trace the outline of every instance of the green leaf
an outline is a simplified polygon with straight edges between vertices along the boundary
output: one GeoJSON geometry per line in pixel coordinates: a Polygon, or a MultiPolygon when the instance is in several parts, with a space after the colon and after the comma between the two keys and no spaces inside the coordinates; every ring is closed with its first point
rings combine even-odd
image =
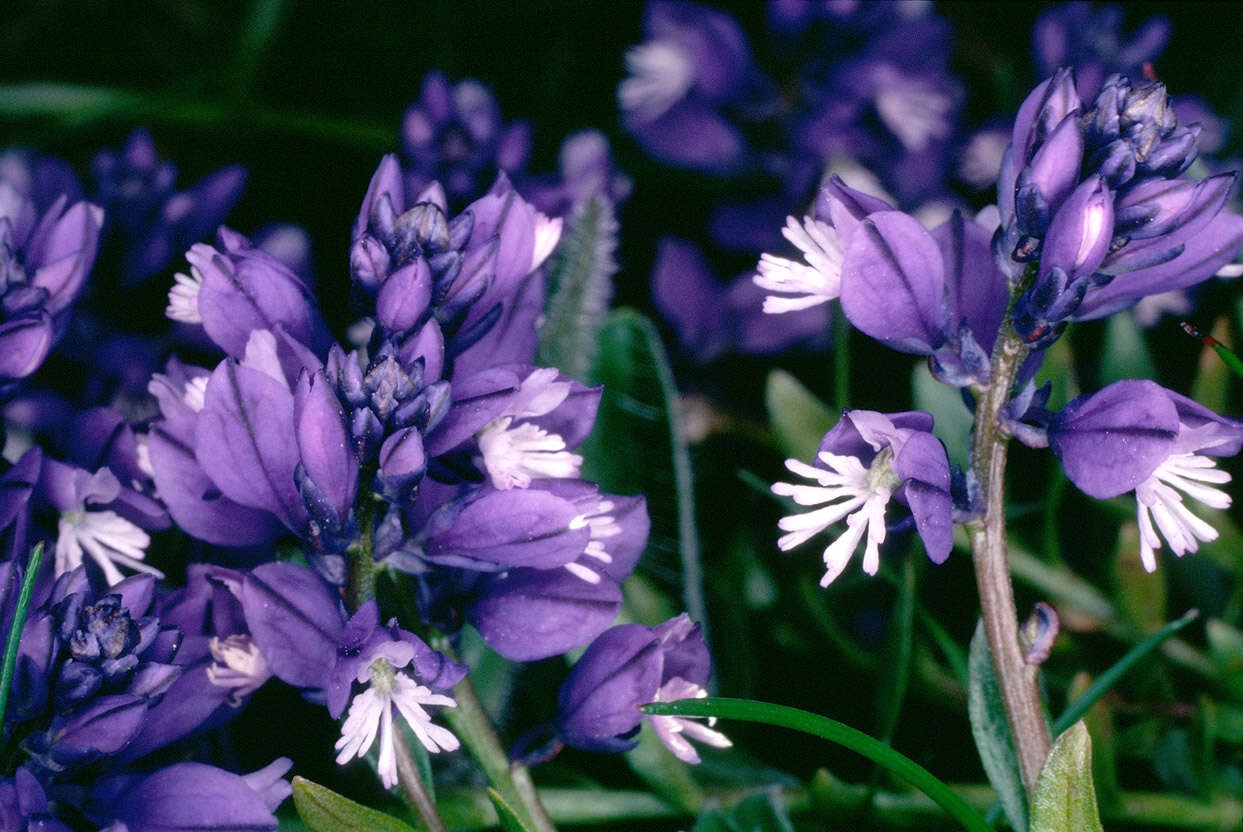
{"type": "Polygon", "coordinates": [[[1032,807],[1030,832],[1102,832],[1091,770],[1091,741],[1085,725],[1080,720],[1061,735],[1052,746],[1036,785],[1032,807]]]}
{"type": "Polygon", "coordinates": [[[514,810],[495,789],[488,787],[487,794],[495,809],[502,829],[506,832],[530,832],[529,827],[525,825],[519,816],[514,810]]]}
{"type": "Polygon", "coordinates": [[[301,777],[295,776],[292,781],[294,803],[303,822],[314,832],[355,832],[362,829],[371,832],[415,832],[414,828],[395,818],[367,807],[338,794],[327,788],[301,777]]]}
{"type": "Polygon", "coordinates": [[[39,117],[58,118],[68,122],[86,121],[91,116],[104,114],[133,107],[147,99],[137,93],[126,89],[51,82],[32,82],[26,83],[0,85],[0,115],[14,117],[39,117]]]}
{"type": "Polygon", "coordinates": [[[744,832],[719,809],[710,809],[701,814],[696,821],[690,832],[744,832]]]}
{"type": "Polygon", "coordinates": [[[601,195],[575,206],[551,268],[544,320],[540,327],[538,363],[557,367],[565,374],[579,380],[586,380],[592,370],[599,346],[598,336],[605,322],[613,290],[612,278],[618,269],[614,256],[617,246],[617,224],[612,203],[601,195]]]}
{"type": "Polygon", "coordinates": [[[991,829],[982,816],[944,783],[921,766],[885,744],[850,726],[804,710],[770,703],[730,698],[705,698],[644,705],[641,709],[645,714],[662,715],[716,717],[722,719],[735,719],[793,729],[839,744],[880,765],[922,792],[966,828],[975,832],[987,832],[991,829]]]}
{"type": "Polygon", "coordinates": [[[784,453],[793,458],[808,462],[814,459],[823,436],[837,422],[837,416],[830,407],[819,399],[793,376],[783,370],[772,370],[766,379],[765,392],[765,403],[771,426],[784,453]]]}
{"type": "Polygon", "coordinates": [[[986,774],[1013,829],[1022,832],[1028,829],[1026,796],[1005,710],[983,623],[979,622],[971,640],[968,657],[968,713],[976,745],[986,774]]]}
{"type": "Polygon", "coordinates": [[[599,334],[599,351],[591,375],[592,382],[605,385],[592,435],[580,450],[584,457],[583,477],[598,482],[604,491],[625,494],[645,494],[652,522],[649,546],[641,567],[654,574],[662,572],[679,576],[685,608],[692,618],[704,624],[706,611],[696,525],[690,454],[681,428],[675,386],[669,362],[654,325],[644,316],[629,308],[613,311],[599,334]]]}
{"type": "Polygon", "coordinates": [[[3,725],[7,707],[7,701],[15,668],[23,627],[26,619],[31,596],[45,546],[40,542],[35,545],[29,558],[7,635],[2,668],[0,668],[0,725],[3,725]]]}

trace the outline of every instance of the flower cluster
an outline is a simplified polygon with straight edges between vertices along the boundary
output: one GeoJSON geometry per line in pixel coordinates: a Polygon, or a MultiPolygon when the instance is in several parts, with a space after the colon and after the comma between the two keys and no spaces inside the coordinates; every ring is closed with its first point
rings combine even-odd
{"type": "MultiPolygon", "coordinates": [[[[665,163],[732,178],[738,185],[729,201],[715,207],[710,222],[713,243],[724,249],[751,253],[780,245],[773,223],[791,211],[804,211],[825,176],[837,171],[857,187],[893,192],[906,205],[942,199],[961,95],[959,84],[948,72],[948,27],[922,4],[845,4],[769,3],[767,40],[773,54],[785,57],[769,66],[755,61],[746,31],[730,14],[681,0],[653,0],[643,13],[644,41],[626,53],[627,77],[617,89],[624,125],[648,153],[665,163]],[[762,180],[762,193],[748,194],[747,185],[762,180]]],[[[723,287],[692,242],[667,238],[660,245],[651,283],[657,307],[676,329],[683,346],[699,360],[709,360],[728,350],[770,354],[797,344],[819,344],[828,323],[824,308],[797,312],[778,323],[760,313],[762,294],[751,284],[749,272],[723,287]]],[[[785,234],[796,245],[821,245],[816,229],[797,224],[785,234]]]]}
{"type": "Polygon", "coordinates": [[[0,232],[3,236],[0,384],[5,398],[5,461],[0,468],[0,542],[4,550],[0,608],[11,618],[26,554],[41,541],[48,551],[23,632],[14,691],[4,728],[6,770],[0,788],[4,828],[63,828],[65,813],[116,830],[182,829],[197,821],[237,829],[276,829],[272,810],[289,792],[286,760],[245,778],[194,762],[156,768],[150,755],[182,755],[186,740],[231,720],[272,678],[294,687],[342,722],[335,757],[343,765],[377,747],[381,785],[397,785],[403,723],[428,752],[456,750],[459,739],[432,719],[470,669],[430,646],[414,630],[454,639],[469,623],[495,651],[514,662],[541,659],[585,646],[611,626],[622,602],[620,587],[646,546],[649,522],[643,497],[610,495],[579,476],[584,459],[575,451],[591,431],[601,392],[535,361],[548,261],[580,204],[624,198],[629,182],[613,170],[606,141],[588,130],[565,142],[558,177],[527,176],[525,126],[503,129],[491,93],[472,81],[453,86],[433,73],[405,118],[405,163],[386,155],[368,187],[351,236],[349,272],[355,318],[344,341],[334,337],[310,281],[305,241],[297,232],[248,236],[218,224],[241,193],[242,169],[226,167],[187,191],[175,191],[175,166],[157,156],[150,134],[137,130],[119,152],[101,151],[93,165],[100,206],[80,200],[77,177],[62,161],[24,151],[7,152],[0,167],[0,232]],[[124,249],[97,271],[135,287],[183,250],[188,266],[170,281],[161,342],[128,332],[106,306],[69,315],[91,272],[102,234],[124,249]],[[72,325],[64,356],[88,369],[81,400],[42,389],[31,378],[72,325]],[[192,559],[182,579],[155,544],[171,527],[192,559]],[[381,623],[376,580],[395,588],[407,618],[381,623]],[[107,345],[93,359],[77,353],[94,341],[107,345]],[[531,202],[512,185],[506,170],[520,178],[531,202]]]}
{"type": "MultiPolygon", "coordinates": [[[[69,807],[101,828],[189,830],[207,824],[247,830],[275,830],[274,809],[291,791],[283,777],[291,762],[283,757],[255,774],[240,776],[209,765],[182,762],[153,769],[142,766],[143,757],[202,730],[224,704],[214,686],[178,684],[195,669],[195,647],[180,629],[152,607],[157,587],[152,576],[134,576],[97,592],[81,566],[52,579],[50,570],[39,576],[23,628],[11,696],[3,727],[6,758],[16,756],[24,762],[0,781],[0,805],[5,829],[70,829],[59,820],[69,807]]],[[[15,561],[0,564],[0,607],[5,621],[12,621],[23,570],[15,561]]]]}
{"type": "MultiPolygon", "coordinates": [[[[788,223],[785,236],[803,252],[801,262],[765,254],[754,282],[771,293],[764,308],[775,315],[839,299],[846,318],[859,330],[893,349],[926,356],[937,379],[987,396],[992,385],[1007,385],[1002,429],[1032,446],[1053,448],[1071,481],[1091,496],[1108,499],[1133,490],[1138,498],[1142,563],[1151,572],[1162,537],[1179,556],[1217,533],[1183,504],[1183,493],[1210,507],[1225,508],[1231,500],[1217,486],[1229,480],[1212,459],[1240,451],[1239,425],[1149,381],[1122,381],[1053,413],[1043,408],[1049,393],[1029,384],[1047,348],[1072,321],[1099,318],[1128,308],[1144,297],[1193,285],[1215,275],[1243,247],[1243,218],[1224,207],[1236,176],[1232,172],[1195,179],[1185,175],[1196,154],[1197,128],[1180,124],[1162,84],[1110,75],[1090,104],[1080,99],[1072,70],[1062,69],[1038,86],[1021,106],[1000,169],[997,204],[969,220],[958,212],[930,231],[913,216],[833,179],[823,188],[811,216],[788,223]],[[1004,358],[1007,373],[998,379],[994,370],[1004,358]]],[[[885,532],[884,505],[902,489],[931,558],[940,561],[949,553],[954,508],[943,448],[926,433],[916,470],[907,435],[932,428],[927,414],[880,415],[850,410],[823,442],[814,467],[792,459],[786,465],[819,485],[775,484],[773,491],[819,509],[782,519],[781,549],[792,548],[845,517],[848,531],[825,550],[825,584],[835,578],[867,530],[866,571],[875,573],[885,532]]],[[[956,497],[962,520],[978,516],[979,459],[972,458],[972,470],[956,497]]]]}

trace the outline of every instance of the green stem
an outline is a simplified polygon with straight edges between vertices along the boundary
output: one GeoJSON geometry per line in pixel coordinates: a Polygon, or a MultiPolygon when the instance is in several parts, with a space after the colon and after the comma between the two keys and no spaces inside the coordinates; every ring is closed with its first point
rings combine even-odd
{"type": "MultiPolygon", "coordinates": [[[[346,602],[350,610],[356,610],[375,596],[376,572],[374,557],[374,530],[377,508],[369,493],[363,493],[356,508],[359,525],[359,540],[347,550],[350,561],[346,595],[346,602]]],[[[430,832],[448,832],[415,762],[403,731],[395,730],[392,735],[397,766],[398,781],[408,801],[418,814],[430,832]]]]}
{"type": "MultiPolygon", "coordinates": [[[[555,827],[540,799],[527,767],[509,760],[493,724],[482,704],[468,676],[451,690],[458,707],[442,711],[447,723],[479,764],[489,782],[521,817],[526,827],[534,832],[556,832],[555,827]]],[[[439,637],[432,640],[432,647],[453,659],[457,658],[447,638],[439,637]]]]}
{"type": "Polygon", "coordinates": [[[834,400],[839,414],[847,408],[850,402],[849,394],[850,380],[850,324],[838,306],[832,322],[833,334],[834,400]]]}
{"type": "Polygon", "coordinates": [[[1001,412],[1009,400],[1014,381],[1028,350],[1007,321],[1003,326],[994,350],[989,385],[981,392],[976,411],[972,460],[985,500],[985,517],[970,530],[982,616],[1019,763],[1021,775],[1030,799],[1034,794],[1035,786],[1051,744],[1037,682],[1037,668],[1025,662],[1018,640],[1018,622],[1008,561],[1005,522],[1005,475],[1009,435],[1001,424],[1001,412]]]}
{"type": "Polygon", "coordinates": [[[421,776],[403,731],[397,730],[393,734],[398,779],[407,798],[427,827],[428,832],[448,832],[448,828],[438,812],[435,804],[421,776]]]}
{"type": "Polygon", "coordinates": [[[376,507],[373,503],[365,502],[371,496],[367,494],[362,497],[356,509],[359,526],[359,540],[351,545],[347,553],[350,559],[348,581],[346,589],[346,601],[352,611],[357,610],[363,603],[375,597],[376,581],[376,570],[374,558],[374,528],[376,516],[376,507]]]}

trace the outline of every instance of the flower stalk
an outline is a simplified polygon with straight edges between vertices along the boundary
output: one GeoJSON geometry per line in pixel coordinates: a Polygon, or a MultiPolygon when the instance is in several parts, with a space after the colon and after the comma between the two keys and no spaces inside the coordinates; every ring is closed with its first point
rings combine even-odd
{"type": "MultiPolygon", "coordinates": [[[[555,826],[543,805],[526,766],[509,760],[492,723],[468,676],[453,688],[452,693],[458,707],[442,712],[445,720],[479,764],[489,782],[521,817],[525,826],[535,832],[555,832],[555,826]]],[[[431,646],[452,659],[456,657],[448,638],[444,636],[431,640],[431,646]]]]}
{"type": "MultiPolygon", "coordinates": [[[[375,509],[373,505],[363,505],[359,511],[360,539],[348,549],[350,559],[346,601],[351,611],[355,611],[375,595],[376,570],[373,556],[375,509]]],[[[430,832],[448,832],[448,828],[439,813],[415,762],[404,731],[394,729],[392,736],[399,785],[407,800],[430,832]]]]}
{"type": "Polygon", "coordinates": [[[1037,684],[1037,668],[1025,662],[1018,640],[1018,622],[1008,561],[1005,522],[1005,474],[1009,435],[999,419],[1009,399],[1019,368],[1029,351],[1008,321],[1003,326],[994,349],[990,378],[977,403],[972,459],[985,501],[985,516],[971,529],[971,541],[982,616],[1023,780],[1030,798],[1050,747],[1047,723],[1037,684]]]}

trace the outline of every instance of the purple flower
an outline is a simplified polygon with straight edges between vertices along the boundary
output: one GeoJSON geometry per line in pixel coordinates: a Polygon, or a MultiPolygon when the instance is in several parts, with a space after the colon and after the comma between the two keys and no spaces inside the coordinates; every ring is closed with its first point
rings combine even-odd
{"type": "Polygon", "coordinates": [[[15,381],[31,375],[40,365],[65,329],[68,310],[77,298],[94,263],[104,212],[97,206],[83,201],[70,204],[63,195],[40,213],[32,200],[8,182],[0,179],[0,396],[12,388],[15,381]]]}
{"type": "Polygon", "coordinates": [[[354,681],[365,686],[353,699],[339,739],[336,744],[338,764],[344,764],[352,758],[365,756],[378,734],[380,743],[377,767],[385,788],[392,788],[398,780],[393,733],[393,709],[398,712],[427,751],[455,750],[460,743],[450,731],[432,723],[425,706],[457,707],[453,698],[434,692],[450,689],[466,675],[468,668],[450,660],[392,621],[387,627],[379,627],[377,604],[372,600],[363,605],[345,626],[338,656],[327,692],[330,715],[336,720],[343,712],[354,681]]]}
{"type": "Polygon", "coordinates": [[[523,172],[531,149],[531,127],[523,120],[503,125],[498,104],[490,90],[478,81],[466,79],[452,85],[443,74],[433,71],[424,76],[419,100],[408,107],[403,118],[402,129],[403,168],[406,192],[413,195],[422,191],[434,182],[440,183],[449,199],[457,205],[477,192],[501,170],[513,175],[523,172]]]}
{"type": "Polygon", "coordinates": [[[1198,551],[1198,541],[1216,540],[1218,532],[1184,505],[1183,493],[1212,508],[1223,509],[1231,505],[1231,497],[1217,486],[1230,482],[1230,474],[1216,468],[1215,457],[1234,456],[1243,446],[1243,422],[1221,417],[1189,399],[1146,380],[1123,380],[1090,395],[1078,397],[1052,418],[1048,432],[1049,444],[1061,460],[1068,477],[1087,494],[1104,500],[1135,490],[1141,541],[1140,558],[1148,572],[1156,569],[1155,550],[1161,547],[1162,536],[1176,555],[1198,551]]]}
{"type": "Polygon", "coordinates": [[[908,506],[929,557],[937,564],[947,559],[952,545],[952,506],[948,460],[943,445],[931,434],[932,416],[921,412],[887,414],[857,410],[843,412],[841,420],[824,438],[813,466],[790,458],[785,464],[792,472],[816,482],[812,485],[778,482],[771,487],[774,493],[792,498],[798,505],[823,507],[783,518],[778,525],[785,533],[777,543],[786,552],[844,518],[848,529],[824,551],[826,570],[820,586],[827,586],[842,572],[867,532],[863,570],[874,575],[879,567],[879,548],[886,538],[885,511],[892,497],[908,506]]]}
{"type": "Polygon", "coordinates": [[[1198,181],[1180,176],[1195,159],[1197,129],[1180,124],[1163,85],[1150,81],[1138,85],[1119,75],[1109,77],[1089,105],[1079,99],[1071,71],[1061,69],[1029,95],[1019,112],[997,187],[1001,224],[995,244],[998,266],[1017,283],[1028,263],[1034,262],[1035,279],[1015,303],[1013,315],[1016,332],[1035,348],[1045,347],[1060,335],[1067,320],[1101,317],[1137,303],[1143,297],[1185,288],[1209,278],[1234,257],[1243,242],[1243,218],[1224,209],[1234,177],[1227,174],[1198,181]]]}
{"type": "Polygon", "coordinates": [[[1007,282],[994,263],[989,234],[984,227],[956,212],[930,233],[911,215],[890,209],[887,204],[832,181],[822,193],[816,214],[831,219],[844,252],[839,269],[842,310],[854,327],[897,350],[931,356],[933,370],[944,382],[960,386],[988,379],[988,352],[994,343],[1008,302],[1007,282]]]}
{"type": "Polygon", "coordinates": [[[279,758],[262,770],[246,775],[237,775],[209,765],[191,762],[175,763],[148,775],[125,775],[101,779],[91,790],[85,807],[86,815],[97,824],[118,823],[109,829],[123,829],[129,832],[188,832],[206,827],[252,832],[276,832],[277,822],[273,812],[293,791],[283,777],[293,763],[287,758],[279,758]]]}
{"type": "Polygon", "coordinates": [[[200,242],[185,253],[190,266],[190,274],[176,274],[174,287],[170,290],[167,317],[186,324],[201,324],[209,338],[227,354],[239,359],[244,356],[251,333],[258,330],[283,331],[295,340],[317,352],[326,350],[328,342],[326,329],[315,306],[309,286],[283,263],[260,249],[254,248],[245,237],[222,226],[218,233],[218,248],[200,242]]]}
{"type": "MultiPolygon", "coordinates": [[[[589,646],[565,680],[558,695],[557,734],[564,743],[583,750],[612,752],[628,750],[638,743],[634,738],[645,716],[637,709],[648,702],[706,697],[705,687],[711,672],[711,660],[698,626],[683,614],[651,629],[637,624],[620,625],[603,633],[589,646]]],[[[723,735],[713,729],[691,717],[648,717],[659,738],[678,758],[691,764],[701,760],[688,738],[722,749],[733,744],[723,735]]]]}
{"type": "Polygon", "coordinates": [[[133,132],[119,151],[101,150],[93,160],[92,169],[96,185],[95,198],[108,212],[110,227],[120,234],[125,248],[123,270],[130,283],[140,282],[156,274],[190,245],[201,240],[222,221],[240,197],[246,180],[245,170],[236,164],[208,175],[188,190],[175,191],[176,168],[173,163],[159,158],[152,138],[146,130],[139,128],[133,132]]]}
{"type": "Polygon", "coordinates": [[[720,110],[723,106],[736,102],[745,94],[754,71],[746,38],[737,22],[727,14],[699,4],[674,0],[653,0],[644,13],[645,42],[628,50],[625,64],[630,76],[618,86],[618,100],[626,127],[650,154],[675,165],[715,172],[729,171],[741,162],[745,148],[741,133],[720,110]]]}
{"type": "Polygon", "coordinates": [[[38,488],[39,498],[59,514],[55,547],[55,574],[60,575],[78,568],[86,555],[100,571],[109,586],[118,582],[123,578],[117,564],[163,578],[160,570],[144,562],[150,541],[148,532],[169,526],[168,515],[154,499],[123,485],[111,468],[102,467],[93,472],[49,458],[44,458],[38,488]]]}

